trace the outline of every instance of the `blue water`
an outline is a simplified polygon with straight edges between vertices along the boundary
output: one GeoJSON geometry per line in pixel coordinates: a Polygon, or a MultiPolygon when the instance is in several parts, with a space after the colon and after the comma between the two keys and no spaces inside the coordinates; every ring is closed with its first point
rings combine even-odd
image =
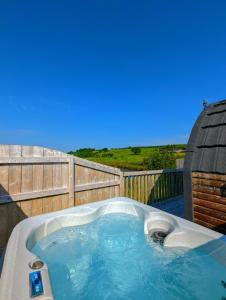
{"type": "Polygon", "coordinates": [[[177,299],[190,300],[220,300],[226,297],[226,288],[222,287],[221,280],[226,281],[226,269],[212,258],[198,251],[185,251],[185,249],[166,249],[153,243],[149,238],[144,235],[143,221],[137,217],[124,214],[108,214],[93,222],[85,225],[65,228],[55,232],[44,238],[35,245],[32,251],[48,264],[54,296],[56,300],[88,300],[92,299],[99,300],[105,299],[112,300],[133,300],[137,299],[146,300],[173,300],[177,299]]]}

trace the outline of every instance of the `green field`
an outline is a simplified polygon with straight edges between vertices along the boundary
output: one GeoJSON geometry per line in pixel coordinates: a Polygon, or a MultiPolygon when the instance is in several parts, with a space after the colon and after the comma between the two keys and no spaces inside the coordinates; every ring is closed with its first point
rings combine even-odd
{"type": "MultiPolygon", "coordinates": [[[[124,169],[133,170],[143,170],[147,169],[144,162],[146,158],[147,160],[155,151],[165,151],[172,152],[175,157],[175,161],[178,158],[184,158],[186,152],[175,152],[178,151],[184,151],[186,145],[172,145],[168,146],[164,146],[144,147],[139,147],[141,150],[140,154],[135,154],[131,151],[131,147],[128,148],[110,149],[104,151],[104,149],[100,150],[93,150],[92,156],[84,157],[83,158],[96,162],[115,167],[124,169]]],[[[75,151],[70,153],[78,156],[78,152],[75,151]]]]}

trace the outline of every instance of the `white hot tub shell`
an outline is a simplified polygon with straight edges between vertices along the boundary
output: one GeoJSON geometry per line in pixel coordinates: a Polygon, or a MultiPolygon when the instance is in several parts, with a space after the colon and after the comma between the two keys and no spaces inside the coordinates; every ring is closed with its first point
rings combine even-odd
{"type": "MultiPolygon", "coordinates": [[[[220,263],[226,265],[226,260],[225,256],[226,250],[226,245],[223,235],[196,224],[164,212],[158,209],[151,207],[128,198],[120,197],[79,206],[72,208],[52,213],[29,218],[19,223],[14,229],[9,240],[6,250],[0,282],[0,300],[28,300],[32,299],[29,278],[29,274],[33,271],[30,266],[38,258],[29,250],[34,246],[36,242],[51,233],[63,227],[74,226],[89,223],[93,221],[102,215],[113,213],[125,213],[141,217],[144,221],[144,234],[151,234],[155,231],[164,231],[167,235],[162,246],[167,247],[185,247],[189,249],[199,247],[203,247],[203,251],[220,261],[220,263]]],[[[48,267],[45,263],[40,269],[43,283],[44,293],[34,299],[47,300],[54,300],[53,296],[48,271],[48,267]]]]}

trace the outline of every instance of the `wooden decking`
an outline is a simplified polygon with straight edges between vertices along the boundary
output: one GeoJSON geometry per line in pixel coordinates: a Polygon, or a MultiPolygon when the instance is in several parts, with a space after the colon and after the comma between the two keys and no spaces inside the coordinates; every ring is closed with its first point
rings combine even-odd
{"type": "Polygon", "coordinates": [[[184,218],[184,197],[182,196],[178,196],[180,197],[171,198],[167,200],[157,203],[159,204],[152,205],[152,206],[162,210],[166,212],[170,213],[179,217],[184,218]]]}

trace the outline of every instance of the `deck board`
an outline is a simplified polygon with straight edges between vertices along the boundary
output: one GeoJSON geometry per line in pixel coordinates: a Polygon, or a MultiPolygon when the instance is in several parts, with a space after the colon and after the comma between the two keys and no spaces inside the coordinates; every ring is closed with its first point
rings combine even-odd
{"type": "Polygon", "coordinates": [[[159,209],[177,216],[180,217],[184,218],[184,197],[182,196],[174,198],[173,198],[157,203],[153,205],[152,206],[159,209]]]}

